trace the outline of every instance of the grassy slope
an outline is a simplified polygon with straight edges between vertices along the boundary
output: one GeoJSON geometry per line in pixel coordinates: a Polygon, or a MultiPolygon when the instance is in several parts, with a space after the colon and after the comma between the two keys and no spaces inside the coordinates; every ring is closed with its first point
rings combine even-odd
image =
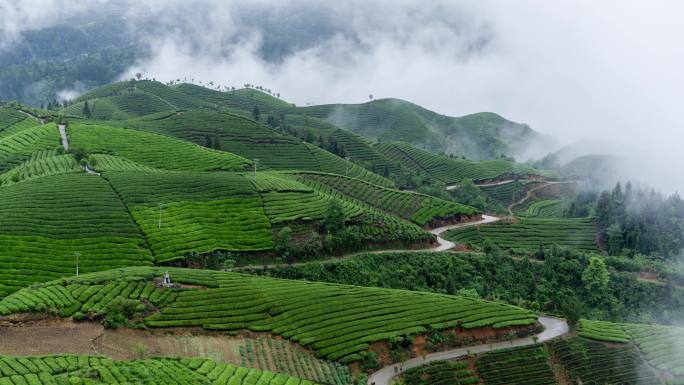
{"type": "Polygon", "coordinates": [[[456,159],[434,154],[430,152],[416,148],[407,143],[397,142],[379,143],[375,148],[388,158],[420,174],[427,174],[440,181],[447,184],[457,183],[465,179],[480,180],[487,180],[510,176],[555,176],[546,172],[538,170],[528,166],[504,160],[476,161],[456,159]]]}
{"type": "Polygon", "coordinates": [[[63,316],[69,316],[76,311],[102,313],[107,303],[119,296],[138,299],[143,294],[160,307],[160,312],[147,318],[145,322],[149,327],[200,326],[206,329],[227,330],[247,329],[273,333],[311,347],[319,356],[344,362],[359,360],[371,343],[399,336],[426,332],[428,327],[436,330],[457,326],[467,329],[533,324],[537,317],[530,312],[517,307],[474,299],[437,294],[299,281],[293,281],[214,271],[168,268],[141,268],[137,267],[84,275],[63,282],[57,281],[38,287],[25,289],[0,301],[0,314],[54,308],[63,316]],[[175,282],[206,286],[205,290],[144,289],[144,282],[160,276],[167,269],[175,282]]]}
{"type": "Polygon", "coordinates": [[[494,159],[502,153],[510,153],[523,142],[536,139],[539,135],[527,126],[508,121],[493,113],[481,113],[459,117],[450,117],[438,114],[406,101],[394,99],[384,99],[361,104],[336,104],[297,108],[298,113],[324,119],[338,126],[371,138],[376,138],[382,141],[402,141],[435,152],[443,151],[467,156],[473,159],[494,159]]]}

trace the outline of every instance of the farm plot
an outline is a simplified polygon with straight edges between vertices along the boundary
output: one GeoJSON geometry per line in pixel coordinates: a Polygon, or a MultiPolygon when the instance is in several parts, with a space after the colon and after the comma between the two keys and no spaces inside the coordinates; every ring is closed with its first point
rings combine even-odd
{"type": "Polygon", "coordinates": [[[596,229],[591,218],[570,218],[554,219],[522,218],[516,222],[504,221],[489,225],[484,225],[477,228],[460,229],[447,232],[445,238],[451,241],[478,247],[482,247],[487,240],[502,248],[522,252],[527,252],[538,250],[541,245],[550,246],[554,244],[561,246],[573,248],[584,251],[597,251],[596,238],[596,229]]]}
{"type": "Polygon", "coordinates": [[[129,129],[98,125],[82,124],[71,124],[68,129],[72,148],[84,148],[90,153],[99,153],[119,156],[140,164],[159,169],[195,171],[236,171],[243,170],[250,164],[248,160],[230,153],[210,149],[185,141],[166,136],[129,129]]]}
{"type": "Polygon", "coordinates": [[[506,207],[525,196],[529,184],[527,184],[517,181],[512,182],[500,185],[479,186],[480,190],[488,197],[492,200],[506,207]]]}
{"type": "Polygon", "coordinates": [[[43,282],[74,274],[76,267],[75,252],[81,253],[79,268],[81,272],[91,272],[126,266],[152,264],[152,258],[142,236],[124,207],[105,181],[100,178],[84,174],[64,174],[34,179],[13,185],[0,188],[0,244],[0,290],[7,294],[36,282],[43,282]]]}
{"type": "Polygon", "coordinates": [[[126,204],[148,241],[157,261],[166,261],[182,257],[191,252],[204,253],[216,250],[252,251],[272,249],[271,226],[265,213],[261,198],[247,178],[239,174],[225,173],[171,172],[166,173],[118,172],[107,172],[103,175],[108,179],[126,204]]]}
{"type": "Polygon", "coordinates": [[[549,355],[543,346],[532,346],[534,347],[517,348],[489,353],[485,354],[477,360],[477,369],[479,374],[487,385],[506,385],[510,384],[523,385],[556,385],[556,380],[549,363],[549,355]]]}
{"type": "Polygon", "coordinates": [[[124,125],[140,129],[177,137],[202,145],[230,152],[251,160],[257,160],[259,169],[284,170],[306,170],[328,172],[343,174],[347,172],[352,176],[385,186],[392,185],[390,181],[380,176],[317,147],[290,136],[278,132],[247,118],[233,114],[204,110],[194,110],[175,114],[163,119],[148,121],[128,121],[124,125]]]}
{"type": "Polygon", "coordinates": [[[318,173],[298,173],[297,176],[302,182],[319,189],[323,185],[361,202],[396,215],[420,225],[436,224],[442,221],[457,221],[465,217],[480,214],[476,209],[463,205],[416,193],[396,190],[379,186],[360,180],[335,175],[318,173]]]}
{"type": "MultiPolygon", "coordinates": [[[[434,330],[457,327],[467,329],[532,325],[536,322],[536,316],[527,310],[503,304],[475,299],[437,294],[276,279],[239,274],[171,268],[133,267],[86,275],[22,290],[11,298],[21,298],[21,303],[31,303],[31,309],[56,308],[61,311],[64,307],[47,304],[43,291],[66,284],[66,291],[75,285],[91,286],[85,289],[83,298],[71,296],[81,304],[104,288],[114,285],[129,285],[131,281],[148,281],[169,270],[175,282],[201,284],[207,290],[183,290],[161,307],[160,312],[149,317],[144,322],[150,327],[201,327],[212,330],[233,330],[248,329],[276,334],[313,349],[317,356],[346,363],[359,360],[371,343],[396,337],[424,333],[430,328],[434,330]]],[[[0,302],[0,310],[3,314],[20,311],[12,301],[6,299],[0,302]]]]}
{"type": "Polygon", "coordinates": [[[403,380],[406,385],[423,385],[468,384],[478,384],[482,382],[473,369],[469,369],[467,362],[463,361],[452,362],[450,361],[436,361],[425,366],[409,369],[403,375],[403,380]]]}
{"type": "Polygon", "coordinates": [[[49,356],[45,357],[0,357],[0,384],[7,385],[43,385],[119,384],[222,385],[315,385],[310,381],[275,373],[220,363],[206,359],[173,359],[165,358],[128,361],[117,361],[107,358],[88,356],[49,356]]]}
{"type": "Polygon", "coordinates": [[[679,381],[678,383],[684,382],[684,352],[681,347],[684,346],[684,328],[670,326],[648,325],[625,324],[621,327],[634,338],[634,341],[648,362],[653,366],[663,371],[668,372],[676,376],[679,381]]]}
{"type": "Polygon", "coordinates": [[[565,339],[550,342],[548,346],[551,353],[566,369],[573,384],[596,385],[613,384],[636,385],[656,385],[661,383],[652,370],[640,356],[638,351],[632,346],[628,345],[621,347],[611,347],[607,345],[582,338],[574,338],[569,340],[565,339]]]}
{"type": "Polygon", "coordinates": [[[13,134],[0,137],[0,172],[4,172],[19,165],[24,162],[30,159],[33,154],[41,150],[50,149],[55,149],[61,146],[58,130],[55,125],[36,125],[18,131],[13,134]]]}
{"type": "Polygon", "coordinates": [[[23,130],[40,124],[36,119],[35,119],[17,110],[9,108],[0,108],[0,138],[2,138],[19,132],[23,130]]]}
{"type": "Polygon", "coordinates": [[[397,142],[379,143],[375,148],[392,161],[403,165],[419,174],[427,174],[446,184],[453,184],[468,179],[476,181],[493,179],[507,175],[518,175],[522,176],[533,175],[545,175],[545,173],[525,165],[502,160],[482,161],[458,160],[439,155],[414,147],[407,143],[397,142]]]}
{"type": "Polygon", "coordinates": [[[522,212],[516,212],[516,215],[521,217],[542,218],[562,218],[565,211],[568,206],[567,201],[559,200],[540,200],[534,202],[528,206],[526,210],[522,212]]]}
{"type": "Polygon", "coordinates": [[[248,367],[291,375],[315,381],[322,384],[337,385],[351,385],[353,380],[347,367],[334,362],[319,359],[307,351],[286,340],[259,337],[245,340],[245,346],[241,348],[242,365],[248,367]]]}
{"type": "MultiPolygon", "coordinates": [[[[0,186],[4,186],[39,177],[75,172],[82,172],[82,170],[71,155],[65,154],[63,155],[57,155],[42,157],[38,157],[34,160],[29,160],[14,168],[0,175],[0,186]]],[[[39,154],[34,153],[34,156],[39,154]]]]}
{"type": "Polygon", "coordinates": [[[620,343],[626,343],[631,340],[630,335],[625,332],[620,324],[603,321],[589,320],[582,319],[580,323],[579,335],[583,337],[601,341],[620,343]]]}

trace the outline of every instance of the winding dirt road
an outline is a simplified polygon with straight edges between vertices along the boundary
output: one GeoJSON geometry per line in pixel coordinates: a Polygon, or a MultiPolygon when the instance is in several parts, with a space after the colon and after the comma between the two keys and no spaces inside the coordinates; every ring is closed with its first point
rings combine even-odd
{"type": "Polygon", "coordinates": [[[367,385],[389,385],[394,377],[400,373],[409,369],[425,365],[431,362],[461,358],[473,353],[480,353],[515,347],[529,346],[565,335],[570,331],[566,321],[561,319],[543,316],[538,318],[540,323],[544,328],[544,331],[536,335],[537,341],[532,337],[528,337],[505,342],[477,345],[428,354],[424,357],[419,357],[384,367],[369,376],[367,385]]]}
{"type": "Polygon", "coordinates": [[[441,227],[430,230],[431,233],[437,236],[438,247],[433,248],[424,251],[429,251],[436,252],[449,250],[455,247],[455,243],[442,238],[440,235],[450,230],[454,229],[465,228],[485,224],[497,222],[502,218],[493,216],[486,215],[482,215],[483,219],[478,221],[462,223],[458,224],[441,227]]]}

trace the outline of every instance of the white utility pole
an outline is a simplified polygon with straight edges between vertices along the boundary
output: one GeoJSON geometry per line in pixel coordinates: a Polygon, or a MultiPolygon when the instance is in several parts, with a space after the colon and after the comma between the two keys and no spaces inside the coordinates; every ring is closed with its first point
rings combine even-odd
{"type": "Polygon", "coordinates": [[[163,204],[161,203],[159,203],[159,212],[158,229],[162,228],[161,227],[162,213],[163,204]]]}
{"type": "Polygon", "coordinates": [[[81,254],[79,252],[75,252],[74,254],[76,258],[76,275],[78,278],[79,274],[79,262],[81,254]]]}
{"type": "Polygon", "coordinates": [[[255,159],[253,160],[254,168],[254,182],[256,182],[257,174],[257,164],[259,160],[260,159],[255,159]]]}

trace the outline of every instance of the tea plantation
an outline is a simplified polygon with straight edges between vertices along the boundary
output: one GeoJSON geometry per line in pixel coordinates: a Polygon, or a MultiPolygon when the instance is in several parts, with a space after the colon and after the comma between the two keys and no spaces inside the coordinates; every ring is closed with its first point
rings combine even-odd
{"type": "Polygon", "coordinates": [[[453,159],[445,156],[435,154],[412,146],[407,143],[397,142],[383,142],[374,147],[389,159],[421,174],[426,174],[446,184],[454,184],[469,179],[476,181],[484,181],[499,178],[511,177],[544,176],[553,177],[552,173],[540,171],[528,166],[504,160],[478,161],[453,159]]]}
{"type": "Polygon", "coordinates": [[[311,381],[276,373],[232,365],[201,358],[185,359],[162,358],[158,359],[144,359],[132,361],[117,361],[107,358],[92,356],[66,356],[27,357],[0,357],[0,385],[30,385],[39,384],[52,385],[137,384],[153,384],[186,385],[190,384],[211,385],[315,385],[311,381]]]}
{"type": "Polygon", "coordinates": [[[53,309],[66,318],[77,312],[99,314],[107,311],[109,303],[124,298],[136,299],[147,296],[159,308],[159,312],[147,317],[144,322],[149,327],[199,327],[212,330],[241,330],[246,329],[273,333],[312,348],[318,356],[346,363],[361,359],[371,343],[396,337],[455,327],[470,329],[487,327],[498,328],[529,325],[536,323],[536,316],[527,310],[494,302],[436,294],[310,282],[284,280],[239,274],[174,268],[134,267],[88,274],[39,285],[21,290],[0,301],[0,314],[53,309]],[[168,270],[176,283],[204,286],[204,289],[158,289],[151,283],[153,278],[159,277],[168,270]]]}
{"type": "Polygon", "coordinates": [[[538,251],[541,245],[551,246],[555,244],[585,251],[597,251],[596,238],[596,229],[591,218],[521,218],[515,221],[503,221],[498,223],[449,231],[445,238],[452,241],[480,248],[484,246],[485,241],[489,241],[503,249],[523,252],[538,251]]]}

